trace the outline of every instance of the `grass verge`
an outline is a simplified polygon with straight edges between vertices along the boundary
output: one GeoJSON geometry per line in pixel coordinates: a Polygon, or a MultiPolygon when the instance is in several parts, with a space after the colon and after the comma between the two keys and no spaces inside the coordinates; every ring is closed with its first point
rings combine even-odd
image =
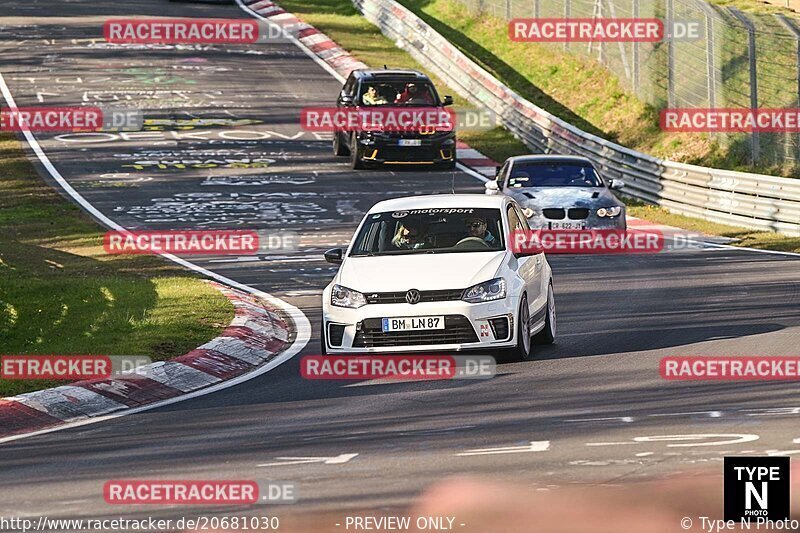
{"type": "MultiPolygon", "coordinates": [[[[233,306],[221,293],[195,276],[158,258],[143,256],[108,256],[102,248],[102,229],[79,209],[64,199],[38,175],[13,136],[0,135],[0,355],[52,355],[142,355],[157,360],[166,360],[183,354],[215,337],[233,319],[233,306]]],[[[52,381],[0,380],[0,396],[7,396],[60,384],[52,381]]]]}

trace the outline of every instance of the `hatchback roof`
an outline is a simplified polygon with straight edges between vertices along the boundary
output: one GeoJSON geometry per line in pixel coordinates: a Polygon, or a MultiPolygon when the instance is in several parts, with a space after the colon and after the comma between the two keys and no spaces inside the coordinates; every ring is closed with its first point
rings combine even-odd
{"type": "Polygon", "coordinates": [[[583,156],[565,155],[538,154],[536,155],[530,155],[514,156],[508,159],[513,163],[518,163],[522,162],[529,163],[564,163],[585,164],[592,165],[591,160],[583,156]]]}
{"type": "Polygon", "coordinates": [[[491,208],[500,209],[510,199],[502,195],[468,194],[439,194],[437,195],[411,196],[381,201],[370,209],[369,213],[403,210],[430,209],[450,209],[491,208]]]}

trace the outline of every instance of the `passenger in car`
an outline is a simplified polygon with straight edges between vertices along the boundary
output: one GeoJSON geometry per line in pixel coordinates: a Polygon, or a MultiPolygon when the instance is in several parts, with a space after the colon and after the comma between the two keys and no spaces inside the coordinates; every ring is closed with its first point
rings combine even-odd
{"type": "Polygon", "coordinates": [[[427,235],[427,227],[420,221],[409,220],[399,225],[397,232],[392,240],[392,244],[399,249],[419,249],[425,247],[427,235]]]}
{"type": "Polygon", "coordinates": [[[374,86],[369,86],[367,90],[362,97],[362,102],[366,105],[383,105],[387,103],[387,100],[381,95],[378,92],[374,86]]]}

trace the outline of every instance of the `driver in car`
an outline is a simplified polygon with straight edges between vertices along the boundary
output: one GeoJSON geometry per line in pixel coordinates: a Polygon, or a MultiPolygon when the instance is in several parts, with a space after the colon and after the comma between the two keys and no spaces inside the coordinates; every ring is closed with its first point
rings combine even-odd
{"type": "Polygon", "coordinates": [[[467,237],[479,238],[483,240],[489,247],[496,247],[497,239],[488,231],[486,220],[480,217],[472,216],[465,219],[465,224],[467,232],[467,237]]]}
{"type": "Polygon", "coordinates": [[[422,90],[420,86],[414,83],[407,83],[403,92],[398,94],[395,103],[402,104],[406,103],[415,104],[422,104],[433,105],[433,100],[430,92],[422,90]]]}

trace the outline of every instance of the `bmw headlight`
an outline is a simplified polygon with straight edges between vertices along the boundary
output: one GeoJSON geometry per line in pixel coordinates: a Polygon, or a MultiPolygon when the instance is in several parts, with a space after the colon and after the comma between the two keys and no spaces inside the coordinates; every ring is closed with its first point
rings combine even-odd
{"type": "Polygon", "coordinates": [[[502,278],[497,278],[475,285],[465,290],[461,300],[471,303],[479,303],[502,299],[506,297],[507,293],[506,288],[506,281],[502,278]]]}
{"type": "Polygon", "coordinates": [[[357,309],[367,304],[365,296],[360,292],[335,284],[331,292],[331,303],[333,306],[357,309]]]}
{"type": "Polygon", "coordinates": [[[622,210],[622,206],[614,206],[610,207],[605,207],[597,209],[597,215],[602,218],[603,217],[614,217],[619,216],[622,210]]]}

